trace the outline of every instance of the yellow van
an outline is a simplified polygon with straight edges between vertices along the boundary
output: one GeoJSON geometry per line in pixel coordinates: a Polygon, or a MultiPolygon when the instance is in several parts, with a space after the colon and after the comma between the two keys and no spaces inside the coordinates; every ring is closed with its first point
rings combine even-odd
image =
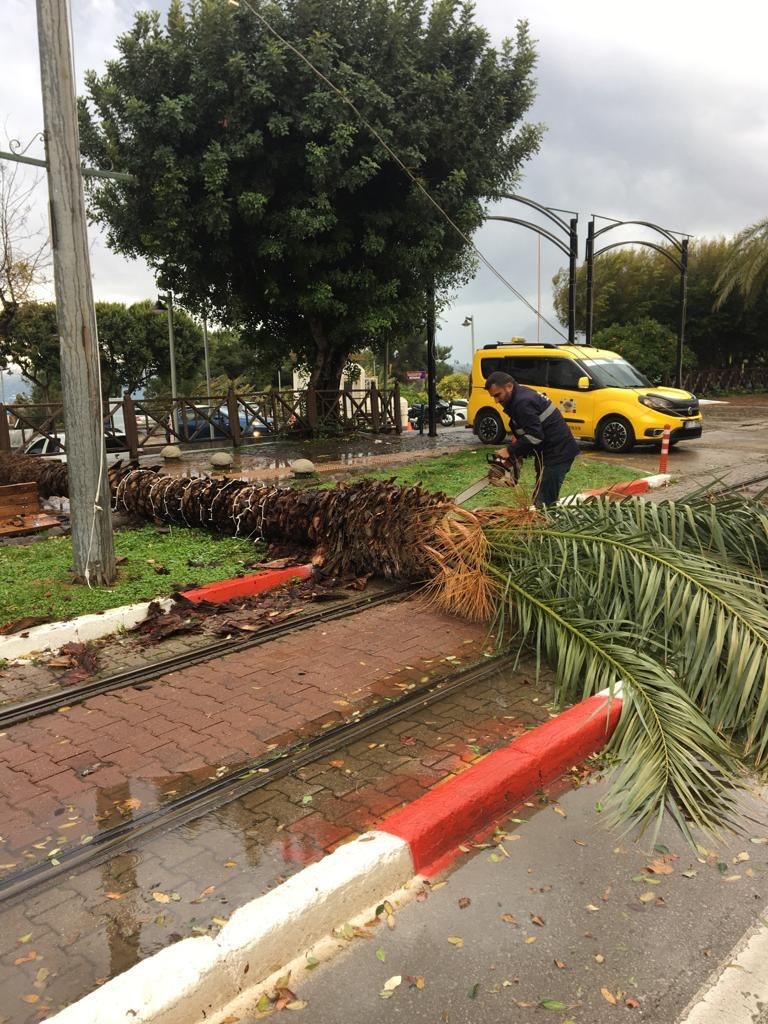
{"type": "Polygon", "coordinates": [[[666,424],[671,426],[671,443],[698,438],[702,432],[702,420],[697,397],[684,390],[654,386],[618,353],[587,346],[519,343],[489,344],[474,353],[466,421],[482,443],[499,445],[509,430],[508,418],[485,390],[485,381],[491,372],[500,370],[510,374],[517,382],[545,394],[559,408],[576,439],[594,442],[606,451],[620,453],[630,451],[635,444],[659,442],[666,424]]]}

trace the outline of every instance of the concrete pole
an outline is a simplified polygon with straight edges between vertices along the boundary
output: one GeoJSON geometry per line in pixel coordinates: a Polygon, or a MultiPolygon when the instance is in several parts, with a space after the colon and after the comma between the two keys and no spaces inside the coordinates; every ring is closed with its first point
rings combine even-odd
{"type": "Polygon", "coordinates": [[[38,36],[45,132],[51,239],[61,360],[61,375],[68,468],[74,566],[77,574],[91,583],[109,584],[116,578],[110,507],[111,501],[106,465],[99,358],[80,164],[79,136],[66,0],[37,0],[38,36]]]}
{"type": "Polygon", "coordinates": [[[175,337],[173,311],[173,294],[169,290],[168,294],[167,309],[169,341],[169,351],[171,382],[171,392],[172,398],[175,402],[177,395],[176,364],[175,349],[175,337]]]}
{"type": "MultiPolygon", "coordinates": [[[[207,318],[203,317],[202,325],[203,329],[204,357],[206,386],[206,403],[210,410],[209,414],[213,412],[211,405],[211,387],[209,357],[209,345],[207,323],[207,318]]],[[[214,430],[213,423],[209,423],[209,439],[214,440],[214,430]]]]}

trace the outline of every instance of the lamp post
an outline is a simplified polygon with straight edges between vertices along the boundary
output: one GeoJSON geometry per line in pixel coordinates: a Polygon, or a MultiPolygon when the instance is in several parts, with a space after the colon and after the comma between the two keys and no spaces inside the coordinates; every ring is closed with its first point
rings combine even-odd
{"type": "Polygon", "coordinates": [[[154,308],[156,313],[167,312],[168,324],[169,347],[171,386],[171,392],[172,398],[175,402],[177,395],[176,366],[175,351],[175,340],[173,316],[173,293],[169,291],[166,296],[159,296],[154,308]]]}
{"type": "Polygon", "coordinates": [[[475,340],[474,319],[473,315],[467,315],[460,326],[465,327],[469,326],[471,329],[471,347],[472,357],[474,356],[475,348],[475,340]]]}
{"type": "MultiPolygon", "coordinates": [[[[208,336],[207,317],[204,316],[202,321],[204,352],[205,375],[206,383],[206,403],[211,414],[213,412],[211,398],[211,388],[209,358],[209,343],[208,336]]],[[[214,429],[213,422],[209,422],[209,440],[214,441],[214,429]]]]}

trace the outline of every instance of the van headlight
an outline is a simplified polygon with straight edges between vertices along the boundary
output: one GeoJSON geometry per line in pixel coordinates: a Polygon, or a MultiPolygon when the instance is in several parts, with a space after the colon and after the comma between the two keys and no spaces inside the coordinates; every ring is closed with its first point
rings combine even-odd
{"type": "Polygon", "coordinates": [[[658,411],[667,412],[672,411],[673,407],[667,400],[660,396],[659,395],[642,395],[638,396],[638,400],[641,404],[658,411]]]}

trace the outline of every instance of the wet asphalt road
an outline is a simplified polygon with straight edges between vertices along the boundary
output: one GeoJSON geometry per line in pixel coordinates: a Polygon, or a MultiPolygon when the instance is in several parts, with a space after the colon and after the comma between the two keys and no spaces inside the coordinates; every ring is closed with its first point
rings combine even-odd
{"type": "Polygon", "coordinates": [[[425,902],[412,901],[397,912],[395,930],[375,926],[372,938],[339,943],[345,948],[294,986],[300,998],[309,1002],[301,1017],[305,1024],[336,1024],[340,1019],[378,1024],[406,1021],[416,1024],[477,1024],[541,1021],[604,1024],[633,1016],[650,1024],[672,1024],[768,904],[768,845],[750,840],[768,838],[768,803],[755,794],[745,798],[744,808],[758,821],[746,821],[747,832],[716,847],[711,840],[701,840],[715,856],[695,855],[669,821],[664,823],[656,852],[644,841],[607,832],[595,808],[605,794],[605,783],[598,782],[564,794],[556,805],[567,817],[547,806],[535,812],[525,824],[509,826],[515,839],[504,841],[510,858],[494,856],[486,848],[464,858],[439,890],[431,892],[425,902]],[[398,975],[404,978],[390,999],[380,997],[386,980],[398,975]],[[408,982],[407,977],[424,979],[423,990],[408,982]],[[647,865],[652,865],[669,874],[653,874],[647,865]]]}

